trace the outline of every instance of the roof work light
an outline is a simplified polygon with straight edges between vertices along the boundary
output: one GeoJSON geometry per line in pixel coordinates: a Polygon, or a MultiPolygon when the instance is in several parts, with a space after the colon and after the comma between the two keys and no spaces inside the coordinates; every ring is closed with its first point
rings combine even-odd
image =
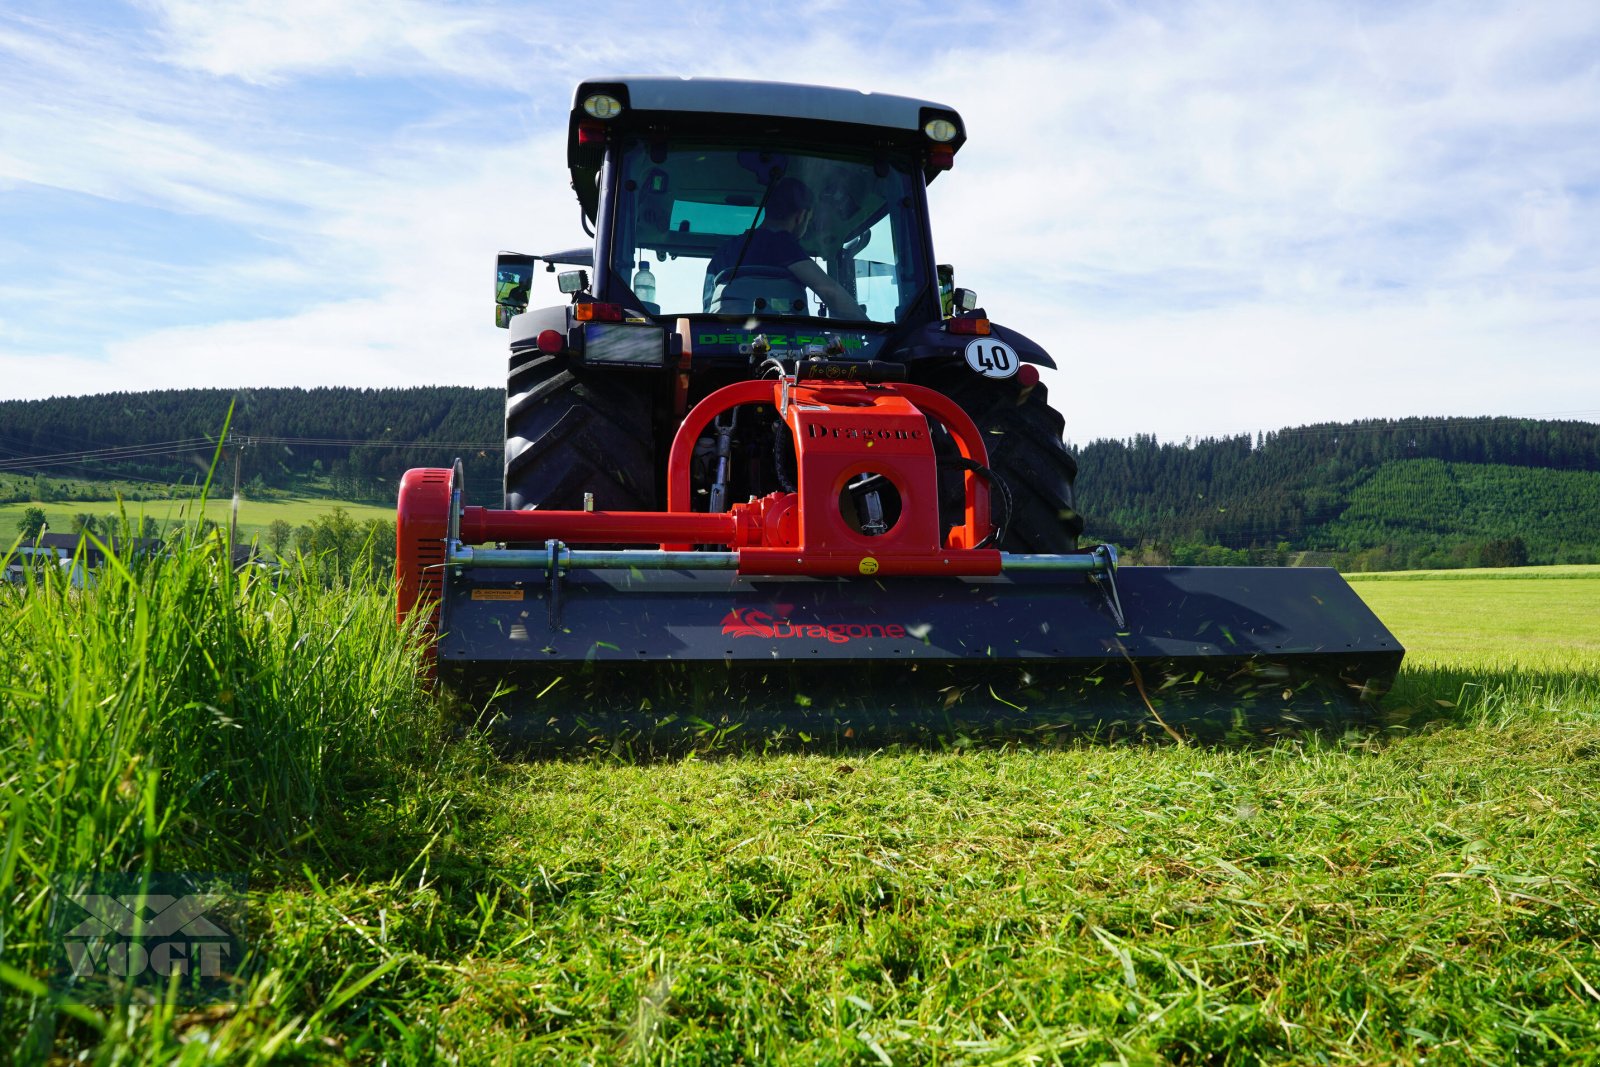
{"type": "Polygon", "coordinates": [[[623,107],[620,101],[616,97],[603,93],[596,93],[590,95],[583,100],[582,107],[585,112],[592,117],[604,121],[610,120],[621,114],[623,107]]]}

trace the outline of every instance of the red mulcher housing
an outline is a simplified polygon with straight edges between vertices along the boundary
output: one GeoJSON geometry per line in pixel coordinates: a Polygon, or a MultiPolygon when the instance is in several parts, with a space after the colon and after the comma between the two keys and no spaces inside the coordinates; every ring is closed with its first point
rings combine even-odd
{"type": "Polygon", "coordinates": [[[1393,682],[1403,651],[1336,572],[1306,568],[1119,568],[1111,546],[1078,547],[1072,463],[1033,364],[1054,365],[1040,347],[989,320],[931,259],[923,189],[965,139],[958,115],[938,104],[799,86],[678,79],[611,79],[578,87],[569,157],[585,216],[597,223],[595,248],[536,258],[589,269],[561,275],[570,306],[526,310],[534,257],[501,255],[498,321],[512,329],[504,510],[465,506],[461,468],[410,470],[398,497],[400,621],[419,613],[441,682],[482,700],[494,695],[540,733],[654,729],[664,721],[778,718],[802,729],[845,732],[886,722],[918,732],[988,718],[1146,722],[1290,722],[1376,700],[1393,682]],[[788,272],[727,265],[743,231],[763,221],[771,191],[785,176],[805,182],[815,202],[796,231],[850,316],[832,313],[788,272]]]}

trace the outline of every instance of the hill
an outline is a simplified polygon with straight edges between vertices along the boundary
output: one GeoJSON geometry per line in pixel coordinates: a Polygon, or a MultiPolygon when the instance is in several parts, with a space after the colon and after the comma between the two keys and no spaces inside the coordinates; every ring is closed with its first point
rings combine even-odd
{"type": "MultiPolygon", "coordinates": [[[[459,455],[467,466],[467,486],[476,504],[499,502],[503,428],[503,395],[499,390],[461,387],[416,387],[403,389],[299,388],[170,390],[0,402],[0,472],[40,477],[50,482],[115,479],[169,484],[203,477],[223,426],[229,425],[247,495],[263,496],[263,491],[317,488],[330,496],[371,503],[393,502],[398,477],[410,467],[446,465],[459,455]]],[[[55,499],[88,499],[69,490],[55,499]]],[[[0,501],[20,499],[14,487],[0,501]]]]}
{"type": "Polygon", "coordinates": [[[1096,536],[1179,562],[1197,561],[1206,548],[1228,550],[1240,559],[1213,550],[1207,562],[1281,562],[1290,552],[1332,553],[1328,561],[1366,569],[1510,564],[1600,562],[1600,425],[1573,421],[1415,418],[1318,425],[1266,434],[1161,445],[1152,437],[1093,442],[1080,450],[1079,504],[1096,536]]]}
{"type": "MultiPolygon", "coordinates": [[[[1151,436],[1094,441],[1079,449],[1079,502],[1093,536],[1116,542],[1145,562],[1327,562],[1357,569],[1600,562],[1600,425],[1575,421],[1411,418],[1309,426],[1265,434],[1163,444],[1151,436]]],[[[136,483],[192,481],[208,464],[230,407],[245,497],[260,499],[291,492],[386,505],[403,470],[464,458],[470,503],[496,505],[501,481],[502,393],[494,388],[424,387],[403,389],[181,390],[0,402],[0,501],[110,499],[110,479],[125,496],[139,492],[136,483]]]]}

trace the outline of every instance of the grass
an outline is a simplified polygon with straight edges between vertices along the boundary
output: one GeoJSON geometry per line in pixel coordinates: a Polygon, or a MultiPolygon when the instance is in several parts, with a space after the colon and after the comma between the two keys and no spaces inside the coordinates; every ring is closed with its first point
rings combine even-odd
{"type": "Polygon", "coordinates": [[[534,762],[496,759],[472,736],[453,739],[413,682],[415,656],[393,631],[381,592],[238,582],[202,550],[79,593],[57,587],[0,601],[0,672],[0,776],[9,813],[0,882],[6,997],[0,1039],[22,1054],[102,1062],[1177,1063],[1600,1063],[1600,684],[1581,581],[1535,581],[1527,599],[1506,581],[1380,582],[1358,584],[1412,651],[1387,728],[1335,737],[1310,734],[1265,747],[1123,744],[765,754],[750,750],[644,765],[604,757],[534,762]],[[40,994],[50,874],[92,867],[169,869],[225,862],[249,867],[255,959],[232,1000],[190,1011],[131,1000],[106,1007],[40,994]],[[1488,620],[1510,637],[1472,641],[1472,621],[1488,620]]]}
{"type": "MultiPolygon", "coordinates": [[[[361,524],[374,519],[391,522],[395,519],[393,506],[376,506],[323,497],[293,497],[283,500],[255,501],[241,497],[239,515],[239,533],[241,542],[264,537],[268,526],[276,520],[283,520],[296,527],[306,524],[338,507],[344,508],[355,523],[361,524]]],[[[8,543],[16,536],[17,524],[26,509],[36,506],[43,509],[51,532],[71,532],[73,515],[85,513],[100,517],[116,513],[117,503],[111,500],[87,502],[81,501],[0,504],[0,542],[8,543]]],[[[201,513],[201,502],[197,500],[148,500],[126,504],[127,514],[136,522],[143,516],[150,516],[163,526],[197,519],[201,513]]],[[[231,503],[229,497],[207,499],[204,504],[204,516],[224,527],[230,521],[231,503]]]]}
{"type": "Polygon", "coordinates": [[[1412,663],[1471,668],[1489,666],[1600,675],[1600,570],[1600,566],[1519,568],[1494,571],[1395,572],[1352,577],[1354,587],[1407,649],[1412,663]]]}
{"type": "Polygon", "coordinates": [[[1549,579],[1600,579],[1600,565],[1588,564],[1568,564],[1511,568],[1471,568],[1376,572],[1345,574],[1346,578],[1353,582],[1409,582],[1434,580],[1473,581],[1493,580],[1522,581],[1549,579]]]}

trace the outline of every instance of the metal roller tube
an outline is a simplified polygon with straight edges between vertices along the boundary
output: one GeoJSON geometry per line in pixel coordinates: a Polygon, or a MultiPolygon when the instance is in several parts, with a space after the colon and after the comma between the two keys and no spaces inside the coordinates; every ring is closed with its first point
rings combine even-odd
{"type": "MultiPolygon", "coordinates": [[[[653,550],[573,550],[562,546],[558,551],[557,557],[562,570],[638,569],[643,570],[735,570],[738,566],[738,554],[730,552],[672,552],[653,550]]],[[[502,569],[525,568],[547,568],[550,553],[546,550],[483,549],[457,545],[447,556],[446,565],[502,569]]]]}
{"type": "MultiPolygon", "coordinates": [[[[737,570],[740,556],[734,552],[634,550],[574,550],[561,546],[557,553],[562,570],[578,569],[595,570],[634,568],[644,570],[737,570]]],[[[1080,572],[1098,575],[1109,573],[1115,566],[1115,556],[1102,546],[1091,553],[1064,555],[1002,555],[1002,571],[1035,571],[1080,572]]],[[[546,549],[486,549],[456,544],[447,556],[446,565],[504,569],[548,566],[549,554],[546,549]]]]}
{"type": "Polygon", "coordinates": [[[1116,557],[1106,546],[1099,546],[1090,553],[1063,555],[1049,555],[1001,554],[1001,568],[1003,572],[1020,571],[1049,571],[1082,572],[1097,574],[1108,573],[1116,567],[1116,557]]]}

